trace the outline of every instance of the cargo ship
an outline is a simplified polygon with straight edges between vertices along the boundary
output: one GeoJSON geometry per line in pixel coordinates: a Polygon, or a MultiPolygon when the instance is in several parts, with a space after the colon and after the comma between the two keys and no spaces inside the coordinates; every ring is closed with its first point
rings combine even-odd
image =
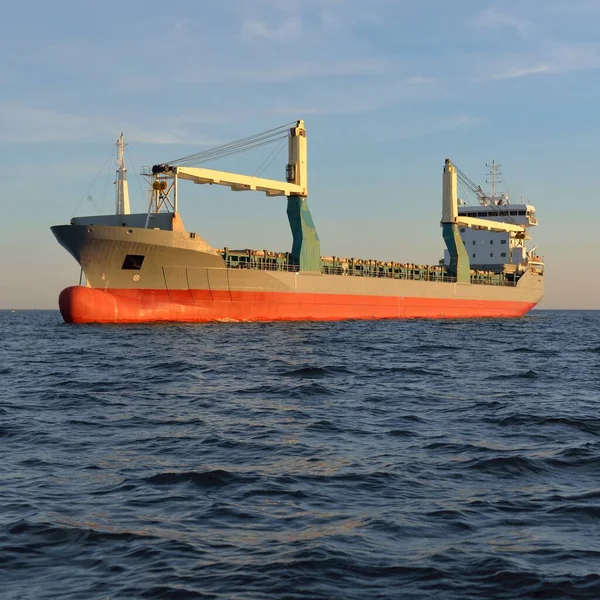
{"type": "Polygon", "coordinates": [[[142,172],[149,184],[148,210],[143,213],[130,213],[123,133],[117,142],[116,214],[76,217],[68,224],[51,227],[54,236],[81,266],[80,284],[61,291],[58,304],[65,323],[113,323],[370,319],[520,317],[534,307],[544,295],[544,263],[534,249],[527,250],[530,228],[537,225],[534,206],[526,203],[512,204],[506,194],[486,194],[446,158],[443,168],[441,229],[446,248],[444,257],[435,266],[321,255],[319,238],[307,202],[307,142],[304,121],[300,121],[175,161],[155,165],[142,172]],[[199,234],[185,229],[178,208],[178,187],[187,180],[197,184],[225,185],[235,191],[253,191],[286,198],[292,242],[290,251],[214,248],[199,234]],[[288,150],[287,174],[281,181],[208,169],[200,165],[211,159],[287,138],[288,150]],[[477,198],[473,206],[458,197],[459,182],[477,198]]]}

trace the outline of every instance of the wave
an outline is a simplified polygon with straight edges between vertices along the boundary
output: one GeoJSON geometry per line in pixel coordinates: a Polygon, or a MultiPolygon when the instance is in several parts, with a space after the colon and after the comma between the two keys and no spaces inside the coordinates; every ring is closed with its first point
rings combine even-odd
{"type": "Polygon", "coordinates": [[[28,432],[26,429],[20,426],[16,425],[7,425],[1,426],[0,424],[0,438],[11,438],[20,436],[28,432]]]}
{"type": "Polygon", "coordinates": [[[548,470],[542,461],[518,455],[511,456],[503,456],[481,459],[474,459],[464,464],[467,468],[479,471],[485,473],[501,475],[530,474],[537,474],[542,473],[548,470]]]}
{"type": "MultiPolygon", "coordinates": [[[[600,506],[593,504],[584,504],[571,503],[550,509],[549,512],[553,515],[567,515],[571,517],[586,518],[596,521],[600,518],[600,506]]],[[[600,552],[597,553],[600,557],[600,552]]]]}
{"type": "Polygon", "coordinates": [[[559,354],[559,350],[543,349],[537,349],[526,346],[519,347],[512,349],[506,349],[506,352],[510,353],[523,354],[537,354],[545,356],[555,356],[559,354]]]}
{"type": "Polygon", "coordinates": [[[514,414],[497,420],[498,425],[505,427],[520,425],[540,426],[543,425],[549,426],[558,425],[573,428],[596,436],[600,435],[600,419],[595,417],[589,417],[584,419],[580,419],[567,417],[549,417],[531,414],[514,414]]]}
{"type": "Polygon", "coordinates": [[[311,383],[309,384],[301,384],[290,388],[279,390],[279,396],[297,399],[309,397],[330,396],[340,393],[337,390],[318,383],[311,383]]]}
{"type": "Polygon", "coordinates": [[[385,373],[389,374],[392,373],[397,373],[411,375],[419,375],[431,377],[432,376],[445,376],[443,370],[430,369],[419,367],[393,366],[389,367],[368,367],[367,371],[372,373],[379,374],[385,373]]]}
{"type": "Polygon", "coordinates": [[[432,442],[423,446],[424,450],[438,450],[445,453],[456,454],[463,454],[467,453],[471,454],[490,453],[498,452],[498,450],[489,446],[472,444],[470,443],[458,443],[443,441],[432,442]]]}
{"type": "Polygon", "coordinates": [[[311,430],[325,432],[339,432],[344,430],[339,427],[332,422],[325,419],[314,421],[307,426],[307,430],[311,430]]]}
{"type": "Polygon", "coordinates": [[[557,467],[576,468],[580,468],[600,470],[600,445],[597,443],[589,443],[582,446],[567,448],[556,455],[548,459],[548,463],[557,467]]]}
{"type": "Polygon", "coordinates": [[[398,429],[394,429],[387,431],[386,434],[393,437],[414,437],[419,435],[419,434],[415,432],[410,430],[398,429]]]}
{"type": "Polygon", "coordinates": [[[153,485],[177,485],[185,483],[190,483],[199,487],[205,488],[226,486],[234,484],[243,484],[256,482],[259,478],[255,476],[244,475],[221,469],[214,469],[216,470],[202,471],[168,472],[158,473],[145,479],[146,482],[153,485]]]}
{"type": "Polygon", "coordinates": [[[37,539],[36,543],[41,544],[44,540],[53,545],[62,543],[87,542],[96,542],[120,540],[130,542],[141,539],[150,539],[156,537],[142,532],[121,531],[116,528],[104,528],[99,525],[94,527],[84,524],[77,525],[73,523],[68,524],[48,522],[31,522],[24,519],[7,527],[7,531],[10,535],[18,537],[31,537],[37,539]]]}
{"type": "Polygon", "coordinates": [[[342,366],[330,366],[324,367],[308,366],[300,368],[284,371],[278,374],[283,377],[302,378],[307,378],[307,379],[323,377],[339,374],[352,374],[353,372],[347,368],[342,366]]]}
{"type": "Polygon", "coordinates": [[[150,364],[145,367],[145,370],[153,372],[157,370],[170,373],[171,374],[183,373],[194,370],[199,370],[198,365],[192,362],[180,360],[176,360],[172,361],[157,361],[156,363],[150,364]]]}
{"type": "Polygon", "coordinates": [[[463,350],[461,346],[438,344],[423,344],[413,346],[411,350],[415,353],[420,352],[438,352],[442,353],[447,352],[453,352],[463,350]]]}
{"type": "Polygon", "coordinates": [[[507,383],[516,379],[538,379],[541,377],[540,373],[532,369],[528,369],[530,370],[519,372],[509,372],[501,374],[497,374],[488,376],[487,379],[494,380],[499,380],[503,381],[507,383]]]}

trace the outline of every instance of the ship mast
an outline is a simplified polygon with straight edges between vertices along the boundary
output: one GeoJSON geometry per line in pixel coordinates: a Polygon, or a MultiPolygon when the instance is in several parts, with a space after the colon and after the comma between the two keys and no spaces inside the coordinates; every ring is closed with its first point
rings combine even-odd
{"type": "Polygon", "coordinates": [[[490,165],[486,163],[486,166],[489,170],[489,175],[490,179],[485,182],[491,184],[492,194],[492,201],[495,201],[496,195],[496,184],[501,182],[500,176],[501,177],[500,173],[499,173],[501,165],[496,163],[493,159],[490,165]]]}
{"type": "Polygon", "coordinates": [[[116,215],[125,215],[130,214],[130,207],[127,177],[127,170],[125,166],[124,152],[125,148],[124,135],[122,131],[120,136],[116,143],[117,149],[117,169],[116,190],[116,215]]]}

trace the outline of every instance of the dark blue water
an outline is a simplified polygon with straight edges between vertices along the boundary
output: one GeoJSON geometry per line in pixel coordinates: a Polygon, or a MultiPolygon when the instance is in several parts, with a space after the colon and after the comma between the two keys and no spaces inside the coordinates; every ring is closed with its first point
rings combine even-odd
{"type": "Polygon", "coordinates": [[[4,312],[0,312],[0,598],[7,599],[236,598],[443,599],[600,598],[600,312],[538,312],[516,320],[108,326],[64,326],[57,312],[4,312]]]}

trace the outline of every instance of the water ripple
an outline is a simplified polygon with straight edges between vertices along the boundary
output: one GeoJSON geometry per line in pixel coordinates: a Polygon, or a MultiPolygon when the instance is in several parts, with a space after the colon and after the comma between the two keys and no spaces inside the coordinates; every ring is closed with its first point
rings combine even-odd
{"type": "Polygon", "coordinates": [[[310,599],[473,599],[600,598],[600,543],[597,531],[600,514],[600,419],[598,415],[600,312],[538,312],[515,320],[304,323],[234,323],[105,327],[63,326],[57,312],[0,312],[0,555],[2,600],[118,598],[310,599]]]}

